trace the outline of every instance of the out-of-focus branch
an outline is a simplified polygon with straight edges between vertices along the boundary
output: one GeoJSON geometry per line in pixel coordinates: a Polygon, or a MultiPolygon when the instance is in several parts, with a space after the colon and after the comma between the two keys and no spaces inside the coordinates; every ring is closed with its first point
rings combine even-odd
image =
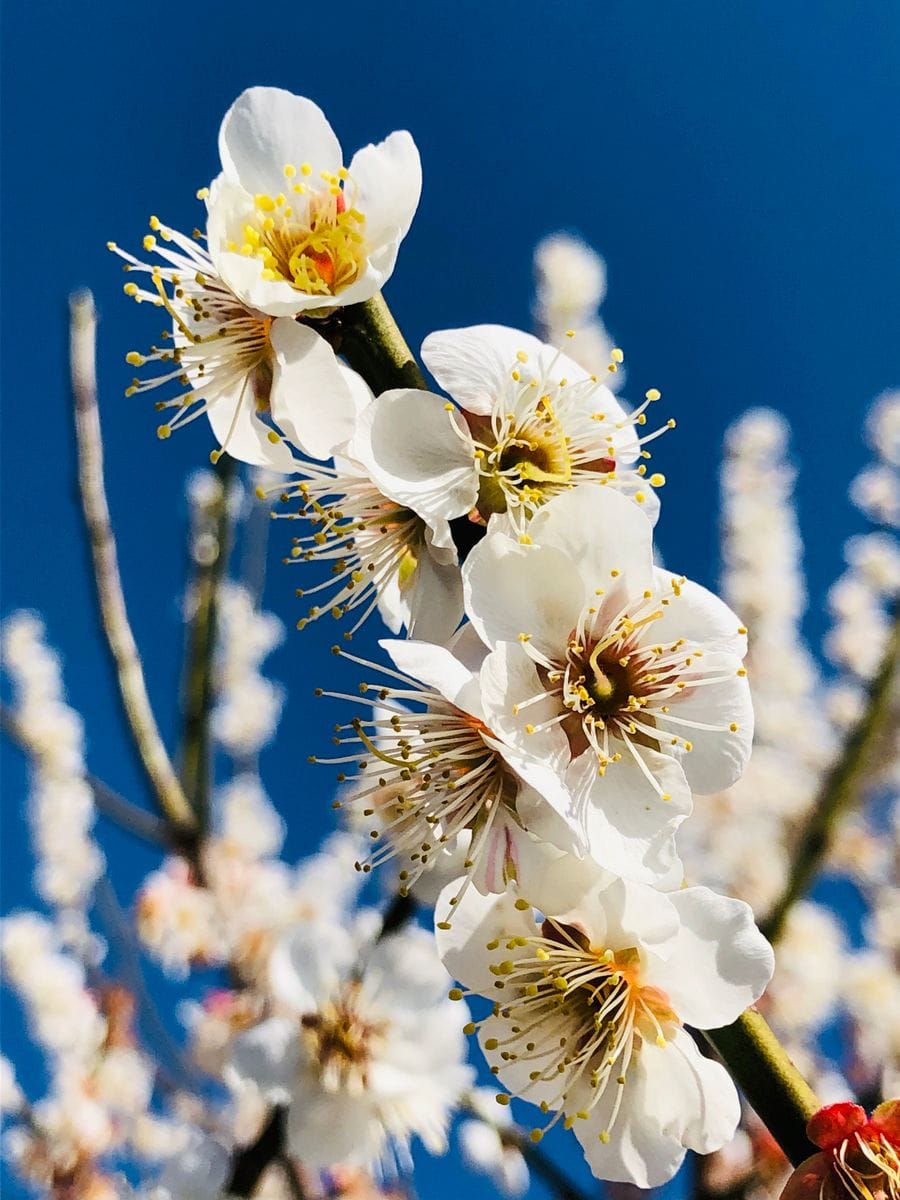
{"type": "Polygon", "coordinates": [[[95,359],[96,317],[92,295],[87,291],[74,294],[70,302],[70,360],[78,454],[78,477],[84,517],[89,538],[103,631],[116,668],[119,691],[132,736],[160,809],[181,838],[190,838],[197,824],[160,735],[146,689],[142,665],[127,615],[103,477],[103,450],[97,398],[95,359]]]}
{"type": "Polygon", "coordinates": [[[285,1109],[276,1106],[254,1143],[242,1150],[235,1156],[231,1175],[225,1189],[227,1194],[239,1197],[251,1197],[263,1173],[271,1163],[281,1158],[284,1153],[285,1125],[285,1109]]]}
{"type": "Polygon", "coordinates": [[[881,666],[868,692],[868,700],[863,716],[845,743],[841,756],[825,777],[794,847],[792,866],[784,889],[761,926],[766,937],[774,943],[780,936],[791,908],[807,891],[827,855],[838,820],[857,799],[860,786],[869,772],[871,753],[887,729],[896,701],[897,672],[900,661],[900,605],[895,608],[892,629],[881,666]]]}
{"type": "MultiPolygon", "coordinates": [[[[92,790],[97,810],[126,832],[142,840],[164,847],[172,845],[173,839],[168,824],[127,800],[94,775],[88,773],[83,777],[92,790]]],[[[15,715],[7,705],[0,703],[0,726],[15,744],[26,753],[33,755],[37,753],[36,747],[31,744],[15,715]]]]}
{"type": "Polygon", "coordinates": [[[192,531],[191,554],[194,571],[190,593],[192,612],[188,629],[183,682],[184,723],[181,774],[184,791],[191,805],[201,838],[208,825],[212,769],[212,751],[210,733],[210,718],[214,700],[214,659],[216,640],[219,589],[228,556],[230,539],[229,486],[237,464],[224,454],[217,465],[221,488],[217,498],[204,516],[204,529],[192,531]]]}
{"type": "Polygon", "coordinates": [[[723,1060],[730,1074],[788,1158],[795,1167],[816,1150],[806,1135],[806,1123],[822,1105],[757,1009],[750,1007],[731,1025],[718,1029],[704,1031],[704,1035],[723,1060]]]}
{"type": "Polygon", "coordinates": [[[402,335],[381,292],[367,302],[349,307],[342,311],[334,345],[348,362],[366,381],[376,394],[394,388],[427,388],[427,383],[412,353],[402,335]]]}

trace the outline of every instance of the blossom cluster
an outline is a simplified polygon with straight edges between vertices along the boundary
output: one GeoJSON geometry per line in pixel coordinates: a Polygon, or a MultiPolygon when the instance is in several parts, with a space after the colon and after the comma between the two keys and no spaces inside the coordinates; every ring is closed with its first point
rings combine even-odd
{"type": "MultiPolygon", "coordinates": [[[[389,275],[418,201],[422,177],[414,144],[405,132],[358,152],[347,168],[327,120],[309,100],[258,87],[236,100],[219,131],[222,172],[201,194],[207,205],[205,249],[154,219],[144,248],[161,262],[153,266],[120,251],[130,272],[150,274],[150,286],[125,285],[131,296],[164,307],[173,321],[165,347],[128,359],[163,371],[131,386],[138,393],[175,379],[184,390],[158,407],[175,409],[160,436],[205,411],[223,453],[289,476],[277,490],[310,532],[294,537],[292,557],[310,574],[322,563],[327,577],[297,592],[316,601],[299,623],[352,614],[348,638],[375,607],[398,638],[380,643],[391,663],[382,667],[342,652],[363,670],[363,708],[337,730],[346,800],[374,839],[361,870],[396,858],[401,895],[438,867],[452,878],[436,901],[437,946],[456,977],[496,1003],[479,1037],[501,1083],[575,1129],[595,1174],[651,1187],[672,1176],[688,1148],[709,1152],[728,1140],[737,1122],[737,1094],[722,1066],[702,1056],[684,1029],[725,1025],[762,994],[773,958],[746,905],[685,884],[675,834],[700,795],[734,785],[749,756],[753,720],[744,660],[747,630],[731,609],[704,588],[654,563],[653,536],[663,475],[647,474],[648,444],[673,421],[645,433],[656,389],[629,411],[608,386],[624,359],[614,346],[600,371],[588,370],[567,352],[580,330],[566,327],[556,345],[500,324],[432,332],[421,346],[422,359],[443,393],[401,386],[376,394],[340,355],[338,311],[371,300],[389,275]],[[665,1092],[671,1108],[649,1102],[665,1092]]],[[[602,264],[574,243],[555,242],[541,250],[542,312],[551,339],[563,314],[602,338],[595,312],[604,287],[602,264]],[[559,305],[555,282],[579,253],[594,282],[559,305]]],[[[206,889],[166,871],[143,892],[144,938],[159,907],[202,891],[203,904],[185,908],[180,962],[208,956],[216,871],[206,889]]],[[[296,1028],[268,1021],[256,1026],[248,1073],[271,1092],[284,1072],[295,1077],[296,1028]]],[[[302,1158],[318,1152],[293,1125],[291,1138],[302,1158]]],[[[302,1120],[315,1131],[317,1119],[307,1104],[302,1120]]],[[[329,966],[329,995],[342,974],[329,966]]],[[[351,1086],[346,1064],[333,1077],[351,1086]]]]}
{"type": "MultiPolygon", "coordinates": [[[[790,911],[775,952],[758,928],[790,876],[789,846],[877,678],[891,634],[886,605],[900,592],[900,558],[886,531],[854,539],[829,603],[837,619],[826,648],[845,675],[828,689],[798,630],[805,603],[785,423],[767,410],[749,414],[731,431],[724,477],[724,599],[659,562],[654,542],[665,476],[649,469],[650,446],[675,420],[650,421],[662,395],[651,386],[635,406],[624,401],[624,359],[597,313],[607,288],[603,261],[578,239],[555,234],[536,251],[538,335],[493,323],[431,332],[420,347],[433,387],[411,358],[393,373],[371,359],[381,297],[420,199],[422,172],[414,139],[402,130],[346,159],[326,116],[310,100],[262,86],[242,93],[219,129],[220,173],[197,193],[206,215],[190,238],[152,216],[141,257],[109,243],[124,263],[127,296],[167,314],[158,346],[128,353],[131,395],[154,395],[163,439],[204,415],[216,444],[210,457],[252,467],[256,507],[274,502],[274,537],[287,528],[302,631],[336,620],[335,675],[315,691],[323,704],[343,706],[329,750],[302,748],[337,771],[339,828],[312,857],[286,859],[291,810],[270,800],[257,761],[279,726],[286,693],[263,669],[285,632],[247,577],[217,582],[207,718],[218,770],[194,832],[167,828],[162,858],[129,895],[141,956],[179,984],[200,980],[181,1005],[176,1071],[155,1070],[144,1039],[155,1014],[139,971],[118,982],[86,914],[104,862],[90,835],[94,812],[79,719],[64,701],[58,665],[32,616],[15,616],[4,628],[4,657],[16,691],[16,724],[35,765],[33,819],[43,899],[82,918],[17,914],[3,924],[0,950],[35,1041],[53,1064],[47,1098],[31,1104],[4,1067],[4,1106],[15,1118],[9,1149],[21,1175],[54,1196],[218,1199],[231,1195],[385,1198],[410,1166],[413,1142],[443,1154],[456,1110],[465,1157],[512,1195],[528,1186],[527,1155],[555,1125],[571,1129],[596,1177],[650,1189],[672,1178],[689,1151],[710,1157],[709,1188],[725,1191],[759,1165],[764,1132],[743,1109],[726,1065],[701,1049],[700,1033],[727,1026],[758,1001],[820,1085],[845,1093],[815,1053],[812,1036],[842,1007],[856,1022],[860,1070],[891,1086],[898,1047],[890,1020],[900,1001],[887,976],[898,954],[895,881],[863,818],[839,842],[870,904],[870,948],[851,956],[828,910],[804,900],[790,911]],[[354,634],[375,614],[389,630],[376,663],[350,650],[354,634]],[[495,1087],[476,1089],[465,1038],[476,1037],[495,1087]],[[363,890],[375,872],[394,894],[384,912],[367,906],[363,890]],[[118,1170],[131,1157],[152,1165],[133,1190],[118,1170]],[[528,1132],[510,1118],[510,1099],[534,1105],[528,1132]]],[[[244,486],[203,470],[189,484],[192,559],[200,571],[219,554],[218,513],[236,525],[248,509],[244,486]]],[[[898,406],[888,394],[876,408],[869,435],[881,466],[856,484],[860,505],[890,524],[898,406]]],[[[195,621],[200,595],[188,590],[184,620],[195,621]]]]}

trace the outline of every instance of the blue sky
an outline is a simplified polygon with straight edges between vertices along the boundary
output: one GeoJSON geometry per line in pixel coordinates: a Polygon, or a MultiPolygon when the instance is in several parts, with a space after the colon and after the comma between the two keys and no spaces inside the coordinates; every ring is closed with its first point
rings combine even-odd
{"type": "MultiPolygon", "coordinates": [[[[104,248],[108,238],[137,248],[150,214],[189,230],[200,215],[193,193],[215,173],[217,123],[236,93],[252,83],[276,84],[312,97],[324,108],[348,150],[407,126],[421,149],[425,181],[422,204],[386,294],[413,347],[432,329],[488,321],[528,327],[532,245],[552,229],[575,229],[606,255],[611,285],[604,315],[627,355],[633,393],[660,386],[678,423],[654,458],[668,478],[658,539],[668,564],[711,585],[717,573],[717,464],[725,425],[751,404],[773,404],[793,423],[811,600],[808,634],[816,641],[824,630],[823,593],[841,567],[840,543],[861,526],[844,493],[865,456],[858,430],[867,401],[900,382],[900,159],[896,153],[900,105],[900,8],[891,0],[815,4],[608,1],[455,3],[249,7],[230,1],[145,6],[92,2],[76,6],[37,1],[4,7],[3,202],[3,609],[39,607],[64,658],[72,702],[87,716],[90,768],[138,802],[147,802],[132,755],[123,742],[111,672],[97,637],[90,583],[73,494],[73,450],[65,376],[66,296],[77,285],[93,288],[100,312],[100,387],[108,457],[108,484],[135,633],[147,652],[148,683],[167,736],[177,731],[176,690],[182,641],[178,597],[184,567],[182,478],[212,447],[202,421],[162,444],[151,404],[121,395],[130,377],[123,354],[157,336],[157,317],[139,311],[122,296],[120,266],[104,248]]],[[[271,670],[293,690],[280,743],[263,755],[264,778],[290,823],[289,853],[302,854],[331,821],[327,779],[304,758],[326,742],[333,714],[312,708],[309,695],[330,669],[329,636],[290,633],[271,670]]],[[[26,840],[18,813],[25,778],[20,758],[4,746],[4,908],[28,902],[26,840]]],[[[111,835],[112,877],[125,903],[154,858],[111,835]]],[[[276,526],[265,603],[292,625],[298,614],[276,526]]],[[[433,1170],[422,1184],[440,1199],[444,1185],[433,1170]]],[[[8,1037],[17,1037],[17,1017],[6,1003],[8,1037]]]]}

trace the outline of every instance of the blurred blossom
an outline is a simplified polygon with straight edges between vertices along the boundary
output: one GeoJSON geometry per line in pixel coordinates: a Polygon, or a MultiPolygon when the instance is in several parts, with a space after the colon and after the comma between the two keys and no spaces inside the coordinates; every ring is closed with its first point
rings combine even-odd
{"type": "Polygon", "coordinates": [[[36,888],[44,900],[57,907],[83,907],[104,866],[104,859],[92,835],[95,813],[92,789],[85,779],[84,735],[81,717],[66,703],[59,656],[45,644],[43,623],[30,612],[18,612],[6,619],[2,626],[2,659],[14,686],[14,714],[27,745],[34,750],[30,756],[30,791],[28,811],[36,860],[36,888]]]}
{"type": "Polygon", "coordinates": [[[768,1009],[773,1022],[783,1034],[795,1031],[808,1036],[812,1030],[822,1027],[835,1012],[840,996],[840,984],[846,950],[842,929],[829,909],[804,899],[790,910],[784,931],[776,944],[776,971],[766,994],[768,1009]]]}
{"type": "Polygon", "coordinates": [[[514,1197],[523,1195],[528,1189],[530,1178],[527,1162],[514,1138],[509,1136],[515,1128],[510,1108],[497,1105],[494,1091],[487,1088],[476,1088],[469,1094],[468,1103],[475,1116],[461,1122],[458,1128],[458,1137],[464,1160],[472,1169],[487,1175],[504,1195],[514,1197]]]}
{"type": "Polygon", "coordinates": [[[225,583],[220,590],[218,610],[218,645],[216,678],[217,700],[212,716],[212,726],[215,737],[233,758],[244,760],[252,758],[274,735],[284,703],[284,689],[259,673],[262,662],[284,639],[284,626],[273,614],[257,611],[252,598],[246,589],[235,583],[225,583]]]}

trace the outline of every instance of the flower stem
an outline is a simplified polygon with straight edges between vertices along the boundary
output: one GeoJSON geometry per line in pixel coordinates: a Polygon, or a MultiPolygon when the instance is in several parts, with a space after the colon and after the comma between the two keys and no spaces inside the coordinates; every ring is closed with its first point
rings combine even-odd
{"type": "Polygon", "coordinates": [[[364,378],[376,395],[393,388],[410,388],[427,389],[427,382],[380,292],[369,301],[343,310],[335,337],[335,349],[345,357],[350,366],[364,378]]]}
{"type": "Polygon", "coordinates": [[[216,643],[219,589],[229,553],[230,530],[228,489],[236,468],[236,462],[224,454],[217,464],[221,491],[205,518],[203,529],[192,533],[191,555],[195,571],[190,590],[192,614],[188,632],[183,681],[184,730],[181,757],[181,776],[183,786],[196,818],[199,838],[203,836],[208,824],[210,796],[212,780],[210,717],[213,704],[213,665],[216,643]]]}
{"type": "Polygon", "coordinates": [[[195,818],[162,740],[149,699],[140,658],[127,614],[103,476],[103,449],[97,395],[95,362],[96,316],[91,293],[83,292],[74,294],[70,303],[70,359],[78,458],[78,479],[86,528],[88,533],[103,632],[115,665],[120,696],[132,736],[158,805],[178,836],[190,840],[196,827],[195,818]]]}
{"type": "Polygon", "coordinates": [[[795,845],[791,871],[782,894],[774,904],[762,926],[763,933],[774,943],[780,936],[791,908],[807,891],[828,853],[837,823],[844,812],[851,806],[872,766],[873,751],[887,730],[895,700],[895,679],[900,658],[900,605],[895,609],[892,629],[880,669],[869,690],[867,707],[856,727],[846,741],[841,755],[824,779],[795,845]]]}
{"type": "Polygon", "coordinates": [[[735,1082],[743,1091],[747,1099],[795,1167],[816,1150],[806,1135],[806,1123],[822,1105],[792,1062],[766,1021],[756,1008],[750,1007],[733,1024],[719,1029],[704,1031],[704,1035],[720,1056],[735,1082]]]}

